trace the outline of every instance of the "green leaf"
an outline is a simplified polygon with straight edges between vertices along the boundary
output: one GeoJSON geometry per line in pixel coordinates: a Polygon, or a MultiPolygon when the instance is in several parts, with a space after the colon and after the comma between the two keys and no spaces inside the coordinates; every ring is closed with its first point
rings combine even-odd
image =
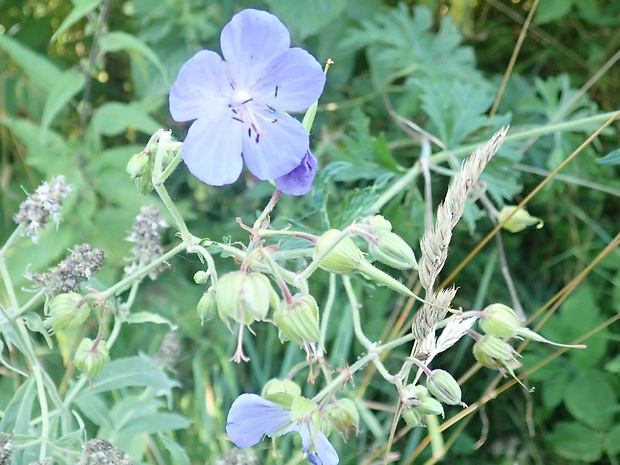
{"type": "Polygon", "coordinates": [[[76,395],[74,402],[88,419],[98,426],[113,429],[114,425],[113,419],[110,415],[110,406],[105,402],[100,394],[96,394],[88,390],[83,390],[77,397],[76,395]]]}
{"type": "Polygon", "coordinates": [[[620,454],[620,423],[618,423],[608,432],[606,440],[606,452],[611,455],[616,455],[620,454]]]}
{"type": "Polygon", "coordinates": [[[146,134],[150,135],[159,129],[160,124],[152,118],[143,110],[138,106],[134,104],[127,104],[119,102],[108,102],[96,109],[91,120],[91,124],[96,131],[107,136],[113,136],[121,134],[131,127],[146,134]]]}
{"type": "Polygon", "coordinates": [[[179,414],[162,412],[136,417],[125,423],[118,433],[121,435],[125,435],[129,436],[140,433],[152,434],[165,432],[178,429],[186,429],[191,425],[191,421],[179,414]]]}
{"type": "Polygon", "coordinates": [[[102,36],[100,40],[100,46],[102,51],[111,52],[126,51],[137,63],[144,75],[148,74],[145,66],[140,66],[139,59],[143,56],[155,66],[162,76],[167,75],[158,57],[153,50],[138,38],[130,34],[119,31],[114,31],[102,36]]]}
{"type": "Polygon", "coordinates": [[[572,0],[546,0],[539,3],[537,10],[534,15],[534,23],[538,25],[546,24],[547,23],[558,20],[566,16],[571,9],[572,5],[572,0]]]}
{"type": "Polygon", "coordinates": [[[620,164],[620,148],[612,151],[603,157],[596,160],[597,163],[605,165],[616,165],[620,164]]]}
{"type": "Polygon", "coordinates": [[[301,40],[308,36],[316,34],[331,21],[341,16],[346,6],[346,0],[316,0],[308,1],[272,0],[266,0],[269,10],[278,17],[289,29],[292,35],[295,36],[301,40]]]}
{"type": "Polygon", "coordinates": [[[568,385],[565,392],[565,403],[567,408],[574,417],[592,428],[600,431],[610,427],[617,407],[614,390],[608,382],[606,376],[598,370],[589,370],[584,372],[580,372],[568,385]]]}
{"type": "Polygon", "coordinates": [[[50,90],[47,96],[42,116],[41,125],[44,133],[49,126],[54,118],[71,99],[78,93],[82,91],[86,82],[86,78],[83,74],[68,70],[63,73],[50,90]]]}
{"type": "Polygon", "coordinates": [[[31,50],[7,34],[0,34],[0,49],[4,50],[11,59],[23,70],[26,75],[36,86],[45,91],[51,89],[61,77],[61,70],[47,58],[31,50]]]}
{"type": "Polygon", "coordinates": [[[146,323],[165,324],[169,325],[171,330],[176,330],[177,326],[167,319],[155,313],[145,311],[141,312],[130,313],[124,321],[128,323],[146,323]]]}
{"type": "Polygon", "coordinates": [[[133,386],[150,387],[154,389],[160,394],[164,394],[168,395],[173,388],[180,386],[178,382],[170,379],[156,363],[151,359],[145,356],[135,356],[115,360],[105,366],[99,375],[92,380],[93,388],[92,392],[97,393],[133,386]]]}
{"type": "Polygon", "coordinates": [[[172,465],[190,465],[190,461],[188,456],[184,448],[174,441],[159,432],[158,436],[161,441],[166,449],[170,452],[172,459],[172,465]]]}
{"type": "Polygon", "coordinates": [[[581,424],[573,422],[557,422],[554,429],[548,437],[550,443],[557,454],[566,459],[590,463],[596,462],[601,459],[603,453],[600,439],[598,434],[587,427],[581,424]]]}
{"type": "Polygon", "coordinates": [[[104,1],[102,0],[74,0],[74,7],[71,11],[65,18],[50,40],[54,42],[57,40],[59,36],[97,7],[104,1]]]}
{"type": "Polygon", "coordinates": [[[29,423],[32,416],[32,409],[36,395],[36,385],[33,377],[29,377],[24,382],[15,393],[8,405],[4,408],[2,420],[0,423],[0,431],[6,432],[10,431],[16,434],[29,434],[29,423]]]}

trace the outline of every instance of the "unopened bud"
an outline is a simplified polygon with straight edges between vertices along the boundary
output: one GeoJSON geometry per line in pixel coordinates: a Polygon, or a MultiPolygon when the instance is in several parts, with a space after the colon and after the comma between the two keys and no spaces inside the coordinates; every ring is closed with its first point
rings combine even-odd
{"type": "Polygon", "coordinates": [[[503,372],[507,371],[512,374],[514,369],[519,367],[520,363],[515,358],[516,352],[509,344],[497,337],[488,335],[484,335],[477,340],[473,347],[473,354],[476,360],[485,367],[499,370],[503,372]]]}
{"type": "Polygon", "coordinates": [[[391,232],[392,228],[391,222],[387,220],[381,215],[375,215],[365,219],[364,222],[369,225],[369,232],[374,235],[379,235],[391,232]]]}
{"type": "Polygon", "coordinates": [[[414,253],[410,246],[399,236],[391,232],[379,234],[377,238],[369,244],[369,251],[372,256],[381,262],[387,265],[397,269],[405,270],[418,268],[414,253]]]}
{"type": "Polygon", "coordinates": [[[493,304],[486,307],[482,312],[479,321],[479,326],[487,335],[494,336],[501,338],[509,338],[517,335],[522,326],[518,320],[514,311],[508,306],[501,304],[493,304]]]}
{"type": "Polygon", "coordinates": [[[150,177],[150,158],[148,154],[144,153],[140,153],[132,156],[126,166],[126,171],[130,176],[131,180],[144,176],[150,177]]]}
{"type": "Polygon", "coordinates": [[[83,297],[77,293],[72,292],[60,294],[53,299],[50,305],[50,312],[49,316],[44,322],[44,326],[49,329],[50,328],[54,331],[59,331],[73,329],[83,324],[90,314],[90,308],[83,297]]]}
{"type": "Polygon", "coordinates": [[[145,195],[151,192],[154,187],[152,183],[152,179],[150,175],[144,175],[133,179],[141,195],[145,195]]]}
{"type": "Polygon", "coordinates": [[[208,272],[201,270],[199,271],[198,271],[193,275],[193,279],[196,284],[204,284],[208,281],[209,277],[210,276],[208,272]]]}
{"type": "Polygon", "coordinates": [[[363,254],[350,237],[344,237],[334,246],[334,242],[341,233],[339,230],[333,229],[325,232],[319,239],[316,245],[315,254],[315,258],[320,255],[326,250],[330,249],[319,265],[324,270],[334,273],[348,273],[356,270],[360,263],[364,261],[363,254]]]}
{"type": "Polygon", "coordinates": [[[224,322],[229,318],[241,324],[248,325],[255,321],[260,321],[266,318],[270,307],[271,287],[270,281],[265,275],[254,272],[247,274],[241,271],[227,273],[218,280],[215,291],[216,302],[218,313],[224,322]]]}
{"type": "Polygon", "coordinates": [[[460,387],[454,378],[446,370],[437,369],[432,371],[430,376],[427,379],[427,385],[428,391],[440,401],[449,405],[454,405],[461,404],[461,396],[462,396],[460,387]]]}
{"type": "Polygon", "coordinates": [[[435,416],[439,415],[444,416],[444,410],[442,404],[434,398],[430,396],[426,396],[419,404],[413,408],[422,414],[435,415],[435,416]]]}
{"type": "MultiPolygon", "coordinates": [[[[529,226],[535,225],[538,230],[543,227],[544,223],[542,219],[537,217],[531,216],[525,209],[521,208],[503,225],[503,228],[513,233],[519,232],[529,226]]],[[[505,206],[500,212],[498,216],[498,221],[501,223],[517,209],[517,206],[505,206]]]]}
{"type": "Polygon", "coordinates": [[[311,342],[318,343],[320,336],[319,319],[318,306],[314,298],[308,294],[300,294],[292,297],[292,302],[282,302],[275,314],[274,321],[276,325],[286,337],[296,344],[303,346],[305,342],[311,342]]]}
{"type": "Polygon", "coordinates": [[[74,358],[74,363],[76,367],[90,378],[94,378],[110,360],[106,342],[103,340],[99,340],[96,342],[88,338],[84,338],[81,342],[76,351],[74,358]]]}
{"type": "Polygon", "coordinates": [[[406,386],[405,391],[406,394],[409,399],[413,398],[421,400],[428,396],[428,391],[426,387],[422,385],[418,384],[414,385],[415,384],[410,384],[406,386]]]}
{"type": "Polygon", "coordinates": [[[423,427],[425,426],[422,421],[422,414],[416,410],[412,408],[408,408],[402,411],[402,416],[407,424],[412,427],[422,426],[423,427]]]}
{"type": "Polygon", "coordinates": [[[301,388],[295,383],[289,380],[271,379],[264,386],[261,395],[264,398],[277,404],[282,408],[290,411],[293,400],[301,396],[301,388]]]}
{"type": "Polygon", "coordinates": [[[331,420],[333,426],[346,440],[348,437],[350,429],[353,428],[357,431],[359,430],[359,422],[360,420],[359,413],[355,404],[351,399],[338,399],[337,402],[326,407],[325,412],[331,420]]]}
{"type": "Polygon", "coordinates": [[[197,307],[197,312],[199,317],[202,324],[214,318],[217,312],[217,307],[215,293],[215,289],[211,286],[203,295],[199,301],[197,307]]]}

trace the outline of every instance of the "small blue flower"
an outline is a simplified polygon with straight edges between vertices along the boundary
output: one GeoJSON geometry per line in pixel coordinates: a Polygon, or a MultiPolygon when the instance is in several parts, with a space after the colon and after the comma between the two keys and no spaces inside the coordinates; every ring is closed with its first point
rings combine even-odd
{"type": "Polygon", "coordinates": [[[293,423],[290,410],[285,410],[275,403],[254,394],[242,394],[233,403],[228,414],[227,425],[227,433],[232,442],[241,448],[251,447],[261,441],[264,435],[277,436],[293,431],[298,432],[301,436],[303,452],[307,454],[309,462],[314,465],[336,465],[340,462],[337,453],[325,435],[320,430],[317,432],[313,421],[309,419],[297,423],[293,423]]]}
{"type": "Polygon", "coordinates": [[[314,172],[313,158],[309,151],[309,136],[299,121],[284,112],[301,112],[317,101],[323,90],[325,78],[321,65],[304,49],[290,47],[290,37],[287,29],[275,16],[263,11],[247,9],[235,15],[222,31],[220,40],[224,61],[217,53],[207,50],[200,51],[183,65],[170,91],[170,113],[176,122],[193,121],[182,148],[182,156],[191,173],[207,184],[219,186],[235,182],[241,173],[244,162],[255,176],[262,180],[275,180],[283,192],[298,196],[308,190],[307,184],[314,172]]]}

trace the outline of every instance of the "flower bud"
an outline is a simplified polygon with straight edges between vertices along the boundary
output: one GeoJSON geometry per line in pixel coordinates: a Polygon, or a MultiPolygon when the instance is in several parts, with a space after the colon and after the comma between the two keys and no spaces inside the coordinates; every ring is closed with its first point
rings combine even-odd
{"type": "Polygon", "coordinates": [[[93,379],[110,360],[109,354],[105,340],[99,340],[96,342],[88,338],[84,338],[79,345],[74,356],[74,363],[76,367],[90,378],[93,379]]]}
{"type": "Polygon", "coordinates": [[[248,325],[255,321],[260,321],[266,318],[270,307],[271,285],[269,280],[265,275],[254,272],[247,274],[241,271],[227,273],[217,281],[215,292],[217,309],[221,319],[225,322],[229,318],[241,324],[248,325]]]}
{"type": "Polygon", "coordinates": [[[410,246],[399,236],[391,232],[379,234],[377,238],[369,244],[369,251],[372,256],[383,263],[394,268],[403,270],[414,269],[418,267],[414,253],[410,246]]]}
{"type": "Polygon", "coordinates": [[[274,321],[276,325],[287,338],[296,344],[303,346],[305,342],[311,342],[318,343],[320,336],[319,319],[318,306],[314,298],[308,294],[299,294],[292,297],[292,302],[282,302],[275,314],[274,321]]]}
{"type": "Polygon", "coordinates": [[[512,347],[498,337],[488,335],[484,335],[473,345],[473,354],[476,360],[484,366],[488,368],[500,370],[502,373],[506,371],[512,374],[514,369],[519,367],[520,363],[515,358],[516,353],[512,347]]]}
{"type": "Polygon", "coordinates": [[[405,421],[409,426],[414,427],[420,426],[424,427],[424,424],[422,422],[422,414],[416,410],[412,408],[408,408],[402,411],[402,416],[405,421]]]}
{"type": "Polygon", "coordinates": [[[139,153],[141,154],[136,154],[131,157],[126,167],[126,171],[130,176],[131,180],[144,176],[150,177],[150,156],[144,153],[139,153]]]}
{"type": "Polygon", "coordinates": [[[517,335],[522,326],[518,320],[514,311],[508,306],[501,304],[493,304],[488,306],[482,311],[479,323],[480,328],[488,335],[503,338],[509,338],[517,335]]]}
{"type": "Polygon", "coordinates": [[[330,418],[333,426],[345,439],[348,439],[348,435],[351,428],[354,428],[357,432],[359,429],[359,423],[360,419],[358,410],[354,402],[350,399],[343,398],[338,400],[335,404],[330,404],[325,410],[326,415],[330,418]]]}
{"type": "Polygon", "coordinates": [[[341,233],[339,230],[333,229],[325,232],[319,239],[317,243],[314,256],[316,257],[329,248],[331,248],[319,265],[323,269],[330,272],[340,274],[355,271],[360,263],[364,261],[363,254],[350,237],[344,237],[333,247],[333,243],[341,233]]]}
{"type": "Polygon", "coordinates": [[[391,232],[392,228],[391,222],[387,220],[381,215],[375,215],[366,218],[363,222],[369,225],[369,232],[374,235],[379,235],[391,232]]]}
{"type": "Polygon", "coordinates": [[[261,396],[262,397],[277,404],[283,409],[290,410],[293,400],[301,396],[301,388],[293,382],[289,380],[271,379],[264,385],[261,396]]]}
{"type": "Polygon", "coordinates": [[[217,307],[215,293],[215,289],[211,286],[203,295],[199,301],[197,307],[197,312],[202,325],[204,322],[209,321],[216,315],[217,311],[217,307]]]}
{"type": "Polygon", "coordinates": [[[430,376],[427,379],[427,385],[428,391],[440,401],[449,405],[456,405],[461,403],[461,389],[456,381],[446,370],[437,369],[432,371],[430,376]]]}
{"type": "Polygon", "coordinates": [[[151,192],[154,187],[152,183],[152,177],[149,175],[144,175],[133,179],[141,195],[145,195],[151,192]]]}
{"type": "Polygon", "coordinates": [[[444,410],[442,404],[434,398],[430,396],[426,396],[425,398],[421,400],[420,404],[414,407],[415,410],[422,414],[435,415],[435,416],[439,415],[444,416],[444,410]]]}
{"type": "Polygon", "coordinates": [[[90,313],[90,309],[85,300],[80,294],[72,292],[60,294],[53,299],[50,305],[49,316],[44,322],[45,328],[50,328],[54,331],[68,330],[80,326],[88,317],[90,313]]]}
{"type": "Polygon", "coordinates": [[[196,284],[204,284],[208,281],[209,277],[210,276],[208,272],[201,270],[199,271],[198,271],[193,275],[193,279],[196,284]]]}
{"type": "Polygon", "coordinates": [[[420,400],[425,399],[428,395],[428,391],[426,387],[422,385],[416,384],[418,385],[410,384],[406,386],[405,391],[407,398],[414,398],[420,400]]]}
{"type": "Polygon", "coordinates": [[[308,418],[312,418],[315,424],[320,427],[318,423],[320,420],[320,416],[317,404],[307,398],[299,396],[293,399],[291,406],[291,419],[294,424],[297,423],[304,422],[308,418]]]}
{"type": "MultiPolygon", "coordinates": [[[[503,228],[513,233],[519,232],[529,226],[536,224],[536,228],[539,229],[543,227],[544,223],[541,218],[531,216],[525,209],[521,208],[503,225],[503,228]]],[[[506,206],[499,212],[498,221],[501,223],[517,209],[517,206],[506,206]]]]}

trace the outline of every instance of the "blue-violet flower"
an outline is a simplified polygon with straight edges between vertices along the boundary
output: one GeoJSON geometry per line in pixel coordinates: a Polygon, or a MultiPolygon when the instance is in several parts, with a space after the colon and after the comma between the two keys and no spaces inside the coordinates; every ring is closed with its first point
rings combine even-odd
{"type": "Polygon", "coordinates": [[[232,442],[241,448],[251,447],[261,441],[264,435],[277,436],[293,431],[298,432],[301,437],[303,450],[307,455],[309,462],[315,465],[336,465],[340,462],[337,453],[323,432],[316,428],[315,423],[309,416],[300,421],[293,420],[291,411],[285,409],[274,403],[254,394],[242,394],[233,403],[229,412],[227,422],[227,433],[232,442]]]}
{"type": "Polygon", "coordinates": [[[193,121],[182,148],[182,156],[191,173],[207,184],[219,186],[235,182],[241,173],[244,161],[250,171],[261,180],[274,180],[283,192],[299,195],[308,191],[315,169],[316,161],[309,151],[309,135],[300,122],[286,113],[303,111],[317,101],[323,90],[325,78],[321,65],[306,51],[300,48],[290,48],[290,36],[288,30],[275,16],[263,11],[247,9],[235,15],[223,29],[220,37],[223,60],[217,53],[207,50],[199,51],[183,65],[170,91],[170,112],[175,122],[193,121]]]}

